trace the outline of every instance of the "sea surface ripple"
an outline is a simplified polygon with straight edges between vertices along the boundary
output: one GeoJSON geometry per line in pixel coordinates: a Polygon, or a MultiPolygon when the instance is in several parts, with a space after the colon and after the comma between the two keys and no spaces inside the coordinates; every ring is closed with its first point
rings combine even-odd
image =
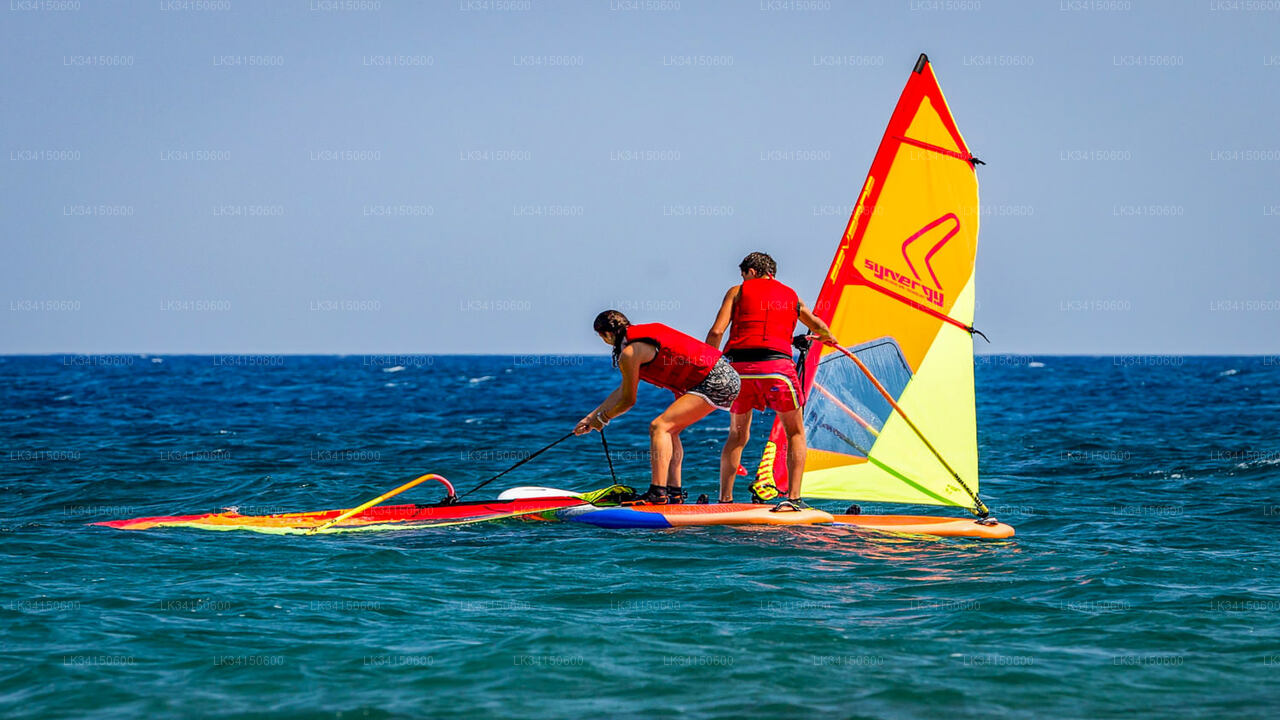
{"type": "MultiPolygon", "coordinates": [[[[349,507],[424,472],[440,472],[465,490],[563,434],[616,383],[616,372],[600,357],[49,356],[0,358],[0,485],[5,503],[0,513],[0,717],[128,719],[142,717],[609,718],[1274,717],[1280,704],[1280,439],[1280,357],[978,357],[976,364],[983,496],[1019,534],[1007,542],[908,539],[840,529],[700,528],[675,531],[614,531],[564,524],[500,524],[416,531],[304,537],[174,530],[131,533],[88,525],[99,520],[239,508],[244,514],[349,507]]],[[[588,490],[610,482],[598,435],[569,440],[479,493],[528,484],[588,490]]],[[[625,482],[647,484],[646,426],[668,396],[645,388],[638,408],[608,428],[614,460],[625,482]]],[[[687,488],[715,496],[717,456],[729,419],[720,413],[685,432],[687,488]]],[[[758,418],[747,457],[757,456],[769,425],[758,418]]],[[[424,486],[407,497],[429,503],[438,491],[424,486]]]]}

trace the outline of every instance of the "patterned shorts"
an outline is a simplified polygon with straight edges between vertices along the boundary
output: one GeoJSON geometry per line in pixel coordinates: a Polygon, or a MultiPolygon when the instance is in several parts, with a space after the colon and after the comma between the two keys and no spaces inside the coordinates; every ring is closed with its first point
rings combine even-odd
{"type": "Polygon", "coordinates": [[[738,374],[726,360],[720,358],[705,379],[687,392],[701,397],[714,407],[728,411],[740,390],[741,382],[738,374]]]}

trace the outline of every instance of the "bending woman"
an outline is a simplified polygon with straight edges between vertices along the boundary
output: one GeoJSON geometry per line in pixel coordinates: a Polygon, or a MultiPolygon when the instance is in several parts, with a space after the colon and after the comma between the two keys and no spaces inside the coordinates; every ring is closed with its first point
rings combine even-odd
{"type": "Polygon", "coordinates": [[[650,442],[652,479],[650,489],[639,499],[656,504],[682,501],[680,467],[684,455],[679,433],[717,408],[728,410],[739,392],[740,382],[738,375],[722,357],[718,349],[660,323],[632,325],[622,312],[607,309],[594,320],[594,330],[613,350],[613,363],[621,372],[622,382],[601,404],[577,423],[573,431],[579,435],[601,429],[613,419],[631,409],[636,401],[638,382],[642,380],[672,391],[676,398],[650,425],[650,442]]]}

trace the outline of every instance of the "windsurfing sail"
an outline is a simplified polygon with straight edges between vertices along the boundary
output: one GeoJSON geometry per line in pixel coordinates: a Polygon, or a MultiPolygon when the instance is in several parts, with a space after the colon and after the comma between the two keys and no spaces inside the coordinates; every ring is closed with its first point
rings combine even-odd
{"type": "MultiPolygon", "coordinates": [[[[976,158],[971,154],[954,121],[926,55],[920,55],[895,108],[813,309],[847,350],[860,360],[865,370],[836,348],[815,346],[804,361],[805,425],[809,449],[801,490],[808,497],[969,507],[982,516],[986,511],[978,497],[978,465],[973,364],[974,275],[979,215],[976,158]]],[[[776,419],[756,476],[786,491],[786,435],[776,419]]]]}

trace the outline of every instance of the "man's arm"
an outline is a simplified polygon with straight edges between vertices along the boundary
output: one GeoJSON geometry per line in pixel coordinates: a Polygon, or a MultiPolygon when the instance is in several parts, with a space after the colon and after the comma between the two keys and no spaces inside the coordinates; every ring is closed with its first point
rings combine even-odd
{"type": "Polygon", "coordinates": [[[739,293],[739,286],[735,285],[727,291],[712,327],[707,334],[705,342],[719,349],[724,335],[730,324],[732,319],[733,308],[739,293]]]}
{"type": "Polygon", "coordinates": [[[838,344],[826,323],[812,313],[802,300],[798,300],[797,308],[800,322],[808,328],[814,333],[818,335],[821,340],[834,344],[838,344]]]}

